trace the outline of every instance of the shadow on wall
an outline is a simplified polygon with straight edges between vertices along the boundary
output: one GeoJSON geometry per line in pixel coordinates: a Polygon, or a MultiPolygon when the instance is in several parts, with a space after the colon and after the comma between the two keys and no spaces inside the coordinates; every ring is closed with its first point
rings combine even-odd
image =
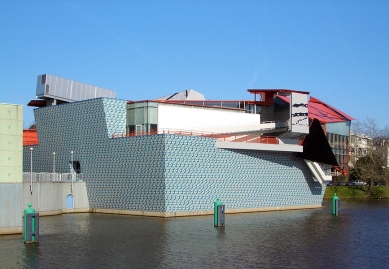
{"type": "MultiPolygon", "coordinates": [[[[299,173],[302,173],[305,180],[309,188],[312,195],[323,195],[324,193],[323,186],[318,182],[314,180],[314,176],[302,158],[296,158],[295,153],[273,152],[259,151],[237,150],[233,149],[231,150],[227,150],[238,154],[245,155],[249,157],[259,159],[264,162],[264,166],[275,170],[277,169],[282,170],[283,167],[291,171],[287,173],[287,177],[293,176],[293,171],[299,170],[299,173]]],[[[280,180],[290,180],[286,178],[280,180]]],[[[282,175],[286,175],[283,172],[282,175]]],[[[286,186],[289,184],[284,184],[286,186]]],[[[290,184],[293,184],[292,181],[290,184]]]]}

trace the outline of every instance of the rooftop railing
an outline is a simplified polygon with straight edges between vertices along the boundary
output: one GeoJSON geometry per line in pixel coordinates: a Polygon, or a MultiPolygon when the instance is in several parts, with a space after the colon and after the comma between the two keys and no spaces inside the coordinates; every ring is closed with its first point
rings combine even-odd
{"type": "MultiPolygon", "coordinates": [[[[72,175],[71,173],[49,173],[43,172],[39,173],[23,172],[23,182],[30,182],[32,176],[32,181],[35,182],[72,182],[72,175]]],[[[75,178],[73,182],[81,182],[84,180],[83,175],[82,173],[78,174],[75,174],[75,178]]]]}
{"type": "Polygon", "coordinates": [[[157,129],[159,130],[141,131],[132,131],[128,133],[112,134],[111,138],[120,138],[138,136],[152,135],[163,134],[168,134],[188,136],[193,136],[204,137],[215,138],[219,141],[234,142],[261,143],[270,144],[278,144],[278,138],[274,136],[260,136],[257,134],[225,134],[208,132],[194,131],[185,130],[163,129],[157,129]]]}

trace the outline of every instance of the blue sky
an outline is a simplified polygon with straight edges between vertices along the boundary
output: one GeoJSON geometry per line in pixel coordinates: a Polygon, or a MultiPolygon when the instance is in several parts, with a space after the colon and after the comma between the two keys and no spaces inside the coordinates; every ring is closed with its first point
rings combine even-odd
{"type": "Polygon", "coordinates": [[[237,99],[252,100],[252,96],[246,90],[250,88],[280,88],[307,91],[313,96],[332,105],[359,120],[365,120],[367,116],[374,118],[381,128],[389,124],[389,0],[361,1],[297,1],[172,1],[107,1],[73,1],[69,0],[39,1],[0,0],[0,102],[24,105],[24,127],[34,122],[32,108],[26,106],[29,101],[35,98],[37,76],[46,73],[117,91],[118,99],[135,100],[152,99],[182,90],[193,89],[204,94],[207,99],[232,100],[237,99]]]}

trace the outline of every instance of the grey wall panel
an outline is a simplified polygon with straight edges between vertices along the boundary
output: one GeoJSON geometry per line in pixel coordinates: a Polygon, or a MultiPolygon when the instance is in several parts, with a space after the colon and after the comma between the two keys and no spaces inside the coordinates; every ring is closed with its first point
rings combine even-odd
{"type": "Polygon", "coordinates": [[[5,228],[22,226],[23,204],[22,206],[23,198],[22,192],[23,188],[22,183],[4,183],[0,185],[0,195],[1,199],[0,208],[1,215],[0,220],[0,228],[5,228]]]}

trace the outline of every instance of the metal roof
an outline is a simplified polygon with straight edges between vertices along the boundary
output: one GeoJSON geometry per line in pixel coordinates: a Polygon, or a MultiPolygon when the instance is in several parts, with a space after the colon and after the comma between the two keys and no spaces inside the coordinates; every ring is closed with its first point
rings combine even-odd
{"type": "MultiPolygon", "coordinates": [[[[313,120],[315,118],[317,119],[322,123],[341,122],[354,120],[354,118],[334,107],[313,97],[310,97],[308,104],[308,115],[309,119],[313,120]]],[[[290,101],[289,97],[283,96],[277,96],[277,98],[279,98],[289,103],[290,101]]]]}

